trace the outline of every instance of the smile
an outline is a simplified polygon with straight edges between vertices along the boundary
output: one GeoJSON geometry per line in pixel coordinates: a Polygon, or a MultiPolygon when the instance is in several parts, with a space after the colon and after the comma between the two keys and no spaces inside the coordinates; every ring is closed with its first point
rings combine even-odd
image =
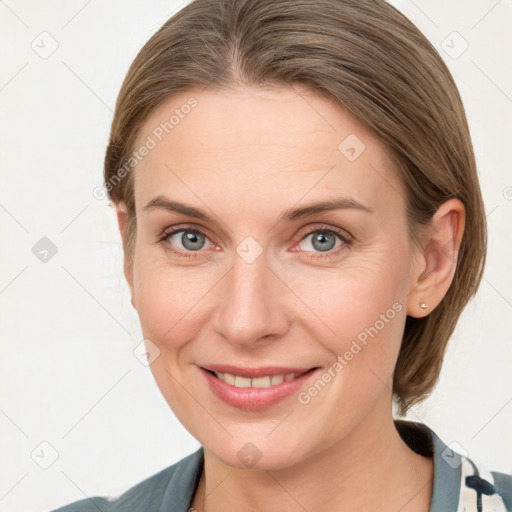
{"type": "Polygon", "coordinates": [[[309,368],[294,368],[270,367],[251,369],[217,365],[205,367],[198,367],[205,379],[210,391],[215,397],[231,407],[248,411],[259,411],[269,408],[286,399],[296,395],[307,380],[318,371],[319,367],[309,368]]]}

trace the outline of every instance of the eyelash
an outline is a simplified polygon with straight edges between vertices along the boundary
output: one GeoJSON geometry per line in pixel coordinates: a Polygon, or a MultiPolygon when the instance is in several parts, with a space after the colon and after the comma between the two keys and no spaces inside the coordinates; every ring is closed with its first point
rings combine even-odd
{"type": "MultiPolygon", "coordinates": [[[[333,234],[340,238],[343,243],[341,246],[334,250],[324,253],[314,253],[317,255],[311,256],[314,259],[322,259],[336,257],[343,249],[351,246],[354,241],[342,233],[344,232],[336,228],[318,227],[298,236],[293,242],[301,242],[312,234],[317,233],[333,234]]],[[[201,250],[197,251],[189,251],[185,252],[179,249],[170,248],[167,239],[173,235],[180,232],[187,232],[201,235],[208,239],[207,235],[199,229],[188,226],[178,226],[167,231],[158,239],[157,243],[162,243],[167,250],[175,253],[182,257],[189,259],[194,259],[198,257],[201,250]]],[[[312,251],[304,251],[308,253],[312,251]]]]}

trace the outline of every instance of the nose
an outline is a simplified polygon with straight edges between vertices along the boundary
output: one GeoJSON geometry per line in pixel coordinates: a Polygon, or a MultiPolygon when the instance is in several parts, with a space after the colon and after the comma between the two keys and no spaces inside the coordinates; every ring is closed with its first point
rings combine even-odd
{"type": "Polygon", "coordinates": [[[286,288],[277,275],[269,266],[264,252],[254,261],[250,263],[235,253],[232,267],[222,281],[222,286],[218,287],[218,306],[215,310],[213,319],[214,327],[217,333],[233,344],[250,346],[259,345],[264,341],[274,341],[285,333],[289,328],[290,317],[287,313],[286,304],[286,288]]]}

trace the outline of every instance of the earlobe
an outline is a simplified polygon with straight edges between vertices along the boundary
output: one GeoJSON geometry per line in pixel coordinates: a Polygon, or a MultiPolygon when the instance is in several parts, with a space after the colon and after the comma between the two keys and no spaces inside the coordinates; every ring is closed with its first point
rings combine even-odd
{"type": "Polygon", "coordinates": [[[457,199],[450,199],[440,206],[433,217],[429,228],[423,238],[421,253],[414,268],[407,306],[407,314],[413,317],[423,317],[429,314],[441,301],[447,292],[452,282],[456,269],[459,249],[465,226],[465,209],[463,203],[457,199]]]}

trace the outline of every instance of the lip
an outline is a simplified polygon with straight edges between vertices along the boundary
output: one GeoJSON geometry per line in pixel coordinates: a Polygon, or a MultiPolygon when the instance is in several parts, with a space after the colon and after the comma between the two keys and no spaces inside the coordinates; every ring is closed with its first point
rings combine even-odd
{"type": "Polygon", "coordinates": [[[210,365],[197,367],[204,376],[213,394],[225,403],[236,408],[247,411],[261,411],[274,405],[297,393],[307,380],[317,373],[318,367],[308,368],[261,367],[257,368],[241,368],[228,365],[210,365]],[[239,388],[229,384],[211,374],[208,370],[225,373],[230,373],[249,378],[282,374],[307,372],[291,380],[266,388],[239,388]]]}

